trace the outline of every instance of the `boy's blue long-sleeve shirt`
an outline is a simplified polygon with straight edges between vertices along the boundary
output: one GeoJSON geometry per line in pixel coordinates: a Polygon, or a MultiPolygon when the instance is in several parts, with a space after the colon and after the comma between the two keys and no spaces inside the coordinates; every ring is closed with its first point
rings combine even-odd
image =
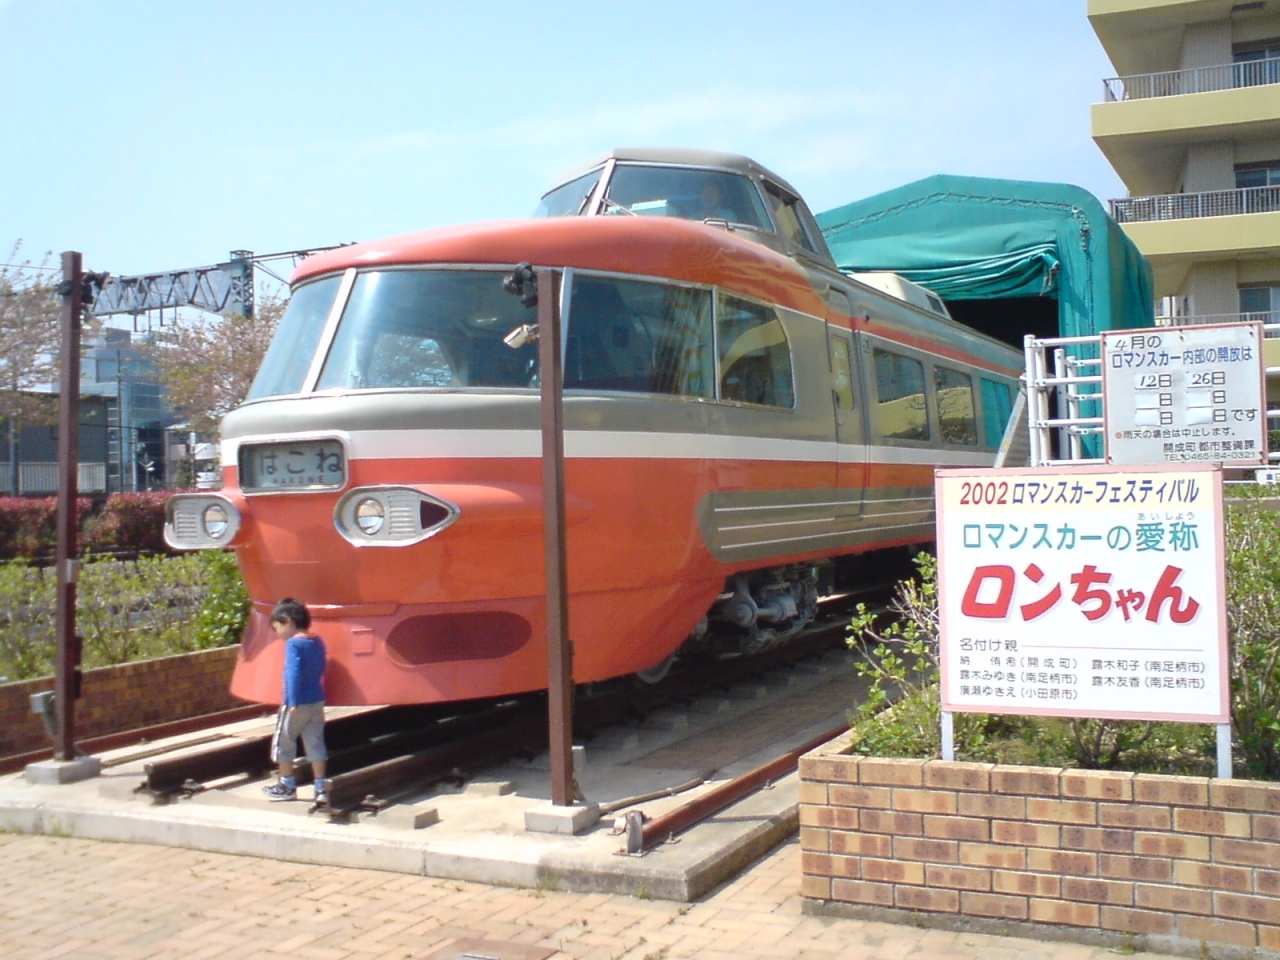
{"type": "Polygon", "coordinates": [[[286,641],[284,665],[283,704],[289,707],[321,702],[325,699],[322,684],[326,657],[323,642],[317,635],[297,634],[286,641]]]}

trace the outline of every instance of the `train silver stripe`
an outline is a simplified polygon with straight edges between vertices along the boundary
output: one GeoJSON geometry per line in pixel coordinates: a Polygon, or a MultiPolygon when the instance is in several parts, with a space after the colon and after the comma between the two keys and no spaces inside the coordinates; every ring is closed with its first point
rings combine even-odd
{"type": "Polygon", "coordinates": [[[800,550],[802,543],[835,538],[848,538],[850,543],[855,543],[870,539],[870,534],[882,531],[892,531],[899,537],[910,535],[913,532],[933,530],[933,520],[928,520],[916,524],[867,527],[787,538],[774,539],[722,545],[717,548],[718,551],[726,551],[752,549],[785,545],[800,550]]]}
{"type": "MultiPolygon", "coordinates": [[[[989,466],[994,460],[994,452],[871,445],[841,445],[828,441],[722,435],[607,431],[565,431],[566,457],[582,459],[720,459],[782,462],[875,463],[898,465],[922,465],[989,466]]],[[[345,432],[352,460],[541,458],[541,434],[532,430],[366,430],[345,432]]],[[[241,442],[285,442],[303,435],[282,434],[224,440],[221,449],[223,466],[236,464],[241,442]]]]}

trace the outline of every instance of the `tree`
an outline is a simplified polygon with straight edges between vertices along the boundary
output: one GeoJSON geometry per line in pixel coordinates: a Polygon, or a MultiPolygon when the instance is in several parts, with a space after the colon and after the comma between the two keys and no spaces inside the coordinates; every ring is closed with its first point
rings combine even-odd
{"type": "Polygon", "coordinates": [[[8,487],[17,493],[18,436],[23,422],[48,422],[54,411],[53,397],[41,397],[32,391],[56,381],[60,334],[60,299],[57,290],[60,274],[48,268],[49,254],[39,266],[28,260],[20,260],[21,241],[17,241],[0,269],[0,418],[5,422],[9,440],[8,487]]]}
{"type": "Polygon", "coordinates": [[[258,304],[253,317],[230,314],[183,319],[158,334],[149,351],[154,360],[157,377],[165,389],[170,406],[190,423],[192,431],[215,433],[222,417],[244,401],[287,304],[287,299],[265,298],[258,304]]]}

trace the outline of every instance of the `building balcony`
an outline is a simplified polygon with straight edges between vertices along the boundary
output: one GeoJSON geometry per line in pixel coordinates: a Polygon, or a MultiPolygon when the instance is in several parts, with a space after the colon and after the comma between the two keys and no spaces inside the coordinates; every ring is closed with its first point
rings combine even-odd
{"type": "Polygon", "coordinates": [[[1109,200],[1111,216],[1119,223],[1177,220],[1196,218],[1233,216],[1280,211],[1280,186],[1266,186],[1195,193],[1184,193],[1109,200]]]}
{"type": "Polygon", "coordinates": [[[1172,296],[1179,290],[1192,264],[1210,261],[1280,258],[1280,185],[1232,190],[1126,198],[1110,201],[1111,214],[1147,258],[1153,269],[1156,296],[1172,296]]]}
{"type": "Polygon", "coordinates": [[[1280,83],[1280,58],[1275,58],[1180,70],[1168,71],[1107,79],[1103,81],[1105,102],[1110,102],[1157,98],[1261,86],[1280,83]]]}
{"type": "Polygon", "coordinates": [[[1093,138],[1133,195],[1164,193],[1178,184],[1186,161],[1188,144],[1235,143],[1280,140],[1280,58],[1214,67],[1112,78],[1104,83],[1106,101],[1091,106],[1091,129],[1093,138]]]}

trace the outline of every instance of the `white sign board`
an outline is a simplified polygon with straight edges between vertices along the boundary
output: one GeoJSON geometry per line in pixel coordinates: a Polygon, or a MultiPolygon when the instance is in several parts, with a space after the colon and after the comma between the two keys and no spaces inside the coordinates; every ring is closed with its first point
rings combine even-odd
{"type": "Polygon", "coordinates": [[[1229,723],[1221,471],[1215,464],[1137,469],[1086,466],[997,470],[949,469],[935,473],[938,531],[941,690],[943,711],[1229,723]]]}
{"type": "Polygon", "coordinates": [[[1144,464],[1206,462],[1240,466],[1266,465],[1265,369],[1262,357],[1263,325],[1251,322],[1135,330],[1106,331],[1102,335],[1104,414],[1107,463],[1144,464]]]}

